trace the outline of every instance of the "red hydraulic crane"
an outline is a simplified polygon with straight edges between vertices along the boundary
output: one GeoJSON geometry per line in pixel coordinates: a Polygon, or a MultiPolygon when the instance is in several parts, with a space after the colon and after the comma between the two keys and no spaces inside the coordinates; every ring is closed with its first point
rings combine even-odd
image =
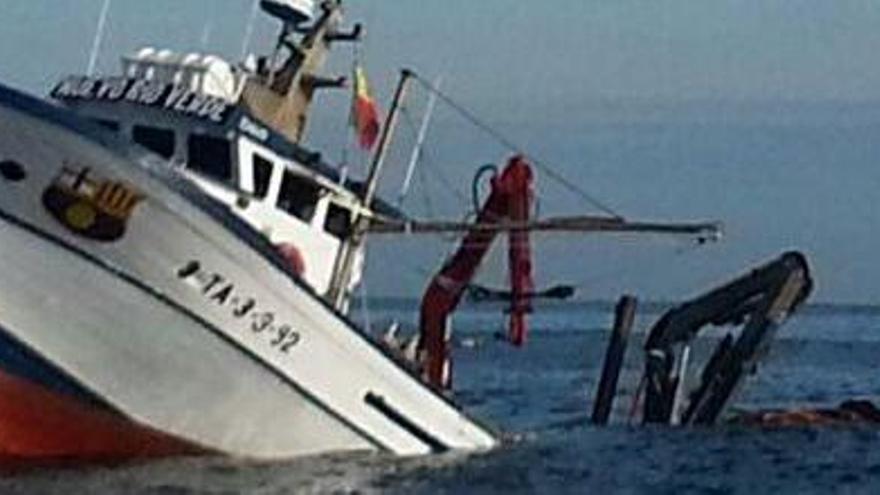
{"type": "MultiPolygon", "coordinates": [[[[434,276],[423,297],[420,316],[420,337],[419,348],[426,380],[436,387],[448,387],[450,383],[450,337],[447,327],[447,318],[454,310],[500,230],[479,228],[483,226],[508,222],[524,225],[528,223],[533,197],[533,172],[522,156],[514,156],[501,174],[492,178],[490,195],[479,212],[473,228],[469,229],[453,256],[448,259],[438,274],[434,276]]],[[[520,346],[524,344],[527,332],[526,313],[531,310],[530,300],[533,288],[530,240],[528,228],[510,229],[508,255],[511,289],[511,303],[509,321],[509,339],[515,345],[520,346]]]]}

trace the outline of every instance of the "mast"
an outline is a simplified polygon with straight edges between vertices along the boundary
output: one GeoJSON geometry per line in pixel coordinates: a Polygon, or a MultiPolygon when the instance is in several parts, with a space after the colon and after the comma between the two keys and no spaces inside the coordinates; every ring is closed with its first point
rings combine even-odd
{"type": "Polygon", "coordinates": [[[396,128],[403,100],[405,99],[410,80],[414,73],[407,69],[402,69],[399,81],[393,99],[392,104],[387,121],[382,130],[375,154],[372,161],[366,184],[363,200],[364,205],[369,208],[372,203],[375,196],[378,185],[378,179],[384,164],[392,137],[396,128]]]}
{"type": "Polygon", "coordinates": [[[362,29],[358,23],[350,32],[344,33],[338,31],[342,21],[342,0],[326,0],[321,3],[322,15],[311,27],[302,25],[309,19],[303,13],[291,18],[286,18],[272,7],[272,3],[265,0],[260,3],[267,12],[282,19],[283,25],[271,58],[261,58],[256,75],[248,80],[242,95],[243,104],[256,117],[296,144],[302,140],[308,121],[308,114],[315,92],[320,89],[345,87],[345,77],[330,79],[318,74],[324,65],[332,43],[339,41],[357,41],[360,37],[362,29]],[[288,53],[284,60],[278,61],[278,57],[285,49],[288,53]],[[299,41],[294,39],[297,34],[302,35],[299,41]]]}
{"type": "Polygon", "coordinates": [[[371,206],[375,198],[378,186],[378,182],[397,123],[402,105],[406,95],[410,81],[414,73],[407,69],[402,69],[399,81],[396,88],[389,114],[383,127],[375,153],[373,157],[361,200],[366,214],[362,214],[353,220],[354,226],[351,236],[342,246],[328,293],[328,298],[338,310],[342,310],[347,306],[348,292],[354,266],[355,258],[362,249],[370,226],[371,206]]]}

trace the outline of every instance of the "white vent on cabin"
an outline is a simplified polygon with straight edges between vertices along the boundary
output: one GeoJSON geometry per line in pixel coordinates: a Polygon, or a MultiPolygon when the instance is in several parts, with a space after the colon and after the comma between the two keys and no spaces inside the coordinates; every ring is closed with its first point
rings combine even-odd
{"type": "Polygon", "coordinates": [[[122,61],[124,74],[127,78],[155,80],[165,83],[181,84],[195,93],[217,97],[233,103],[237,101],[244,86],[246,75],[236,72],[232,65],[217,56],[194,53],[183,54],[149,47],[140,49],[135,55],[124,57],[122,61]]]}

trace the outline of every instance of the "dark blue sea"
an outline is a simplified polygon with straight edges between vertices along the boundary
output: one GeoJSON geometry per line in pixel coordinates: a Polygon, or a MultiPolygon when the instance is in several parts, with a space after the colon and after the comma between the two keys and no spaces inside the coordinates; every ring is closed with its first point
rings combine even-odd
{"type": "MultiPolygon", "coordinates": [[[[773,430],[728,426],[697,428],[642,427],[627,420],[631,400],[641,368],[640,345],[644,334],[633,335],[621,382],[621,397],[616,404],[612,426],[596,428],[587,421],[611,321],[609,306],[569,304],[546,308],[533,317],[534,328],[526,348],[518,351],[492,337],[503,325],[498,308],[471,308],[455,316],[456,337],[468,343],[455,349],[457,398],[469,412],[497,427],[509,441],[494,452],[404,459],[358,454],[258,463],[226,459],[182,459],[107,467],[37,469],[6,475],[0,482],[0,494],[224,494],[349,493],[473,493],[477,494],[548,493],[752,494],[769,493],[880,493],[880,430],[865,427],[773,430]]],[[[813,308],[796,315],[781,331],[763,367],[749,381],[734,402],[734,409],[835,405],[852,397],[880,397],[880,312],[866,308],[813,308]]],[[[375,331],[396,318],[409,325],[416,316],[402,304],[371,304],[371,326],[375,331]]],[[[660,313],[648,310],[639,317],[638,328],[643,332],[660,313]]],[[[706,336],[709,344],[724,331],[717,329],[706,336]]]]}

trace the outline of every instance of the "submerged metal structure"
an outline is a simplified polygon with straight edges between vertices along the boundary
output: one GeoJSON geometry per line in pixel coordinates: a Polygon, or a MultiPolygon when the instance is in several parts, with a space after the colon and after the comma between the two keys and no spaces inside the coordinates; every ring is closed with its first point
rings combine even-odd
{"type": "Polygon", "coordinates": [[[776,331],[786,320],[810,295],[813,285],[806,257],[799,252],[789,252],[737,279],[667,312],[651,329],[645,347],[645,395],[643,421],[647,423],[706,425],[715,423],[746,375],[755,371],[760,360],[765,356],[776,331]],[[701,331],[710,326],[743,326],[737,337],[729,332],[715,349],[702,371],[699,385],[691,391],[684,390],[691,345],[701,331]]]}
{"type": "MultiPolygon", "coordinates": [[[[642,421],[646,424],[691,425],[710,425],[716,423],[747,375],[756,371],[758,364],[766,355],[777,329],[805,302],[813,290],[813,282],[806,257],[798,252],[789,252],[749,273],[665,312],[649,331],[644,348],[644,372],[633,401],[632,417],[637,412],[638,404],[642,403],[642,421]],[[742,328],[739,332],[730,331],[716,347],[702,369],[697,387],[688,390],[686,380],[691,362],[691,349],[698,335],[710,326],[719,327],[742,328]]],[[[624,297],[619,307],[614,329],[594,403],[593,423],[607,424],[633,319],[635,302],[624,297]]]]}

